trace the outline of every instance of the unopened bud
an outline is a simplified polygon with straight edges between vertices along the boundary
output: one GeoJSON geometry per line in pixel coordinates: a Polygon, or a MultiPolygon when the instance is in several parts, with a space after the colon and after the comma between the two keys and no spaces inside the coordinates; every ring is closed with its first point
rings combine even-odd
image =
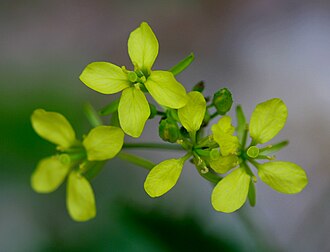
{"type": "Polygon", "coordinates": [[[180,135],[180,131],[178,126],[176,122],[172,120],[166,119],[162,119],[159,126],[159,135],[163,140],[172,143],[174,143],[179,139],[180,135]]]}
{"type": "Polygon", "coordinates": [[[230,91],[226,88],[223,88],[216,92],[213,97],[213,104],[215,107],[219,115],[224,115],[230,110],[233,103],[232,95],[230,91]]]}

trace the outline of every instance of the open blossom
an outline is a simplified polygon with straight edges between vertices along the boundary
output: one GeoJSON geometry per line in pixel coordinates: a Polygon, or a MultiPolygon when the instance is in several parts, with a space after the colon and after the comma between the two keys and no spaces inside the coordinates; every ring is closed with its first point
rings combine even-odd
{"type": "Polygon", "coordinates": [[[129,71],[124,67],[120,67],[108,62],[94,62],[90,64],[85,68],[80,76],[80,80],[89,87],[98,92],[105,94],[113,94],[122,91],[118,109],[120,125],[124,132],[133,137],[139,137],[143,130],[146,122],[150,115],[150,110],[148,102],[143,92],[148,92],[159,105],[175,109],[183,107],[187,102],[187,97],[185,88],[176,80],[171,72],[151,69],[158,54],[158,41],[152,30],[146,22],[142,22],[140,26],[131,33],[128,40],[128,53],[134,66],[134,71],[129,71]]]}
{"type": "Polygon", "coordinates": [[[82,142],[78,141],[71,125],[63,115],[55,112],[48,112],[42,109],[38,109],[33,112],[31,119],[33,128],[39,136],[55,144],[59,153],[53,156],[42,159],[38,164],[31,178],[31,184],[33,189],[39,193],[49,193],[55,191],[64,181],[67,177],[67,206],[70,216],[77,221],[86,221],[96,216],[96,211],[95,200],[93,190],[89,182],[84,175],[88,167],[95,165],[96,162],[113,158],[121,149],[123,144],[124,134],[120,128],[111,126],[99,126],[91,130],[87,135],[82,142]]]}

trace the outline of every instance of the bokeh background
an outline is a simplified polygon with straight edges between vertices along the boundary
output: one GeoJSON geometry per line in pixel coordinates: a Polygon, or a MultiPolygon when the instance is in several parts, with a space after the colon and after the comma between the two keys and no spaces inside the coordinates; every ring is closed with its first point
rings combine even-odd
{"type": "MultiPolygon", "coordinates": [[[[218,1],[214,0],[158,1],[104,1],[40,1],[6,0],[0,2],[0,159],[0,251],[15,251],[330,251],[330,216],[329,186],[330,114],[330,1],[286,0],[218,1]],[[290,139],[290,146],[278,154],[278,159],[295,162],[305,168],[309,176],[309,186],[299,195],[281,195],[259,182],[257,186],[257,205],[253,208],[246,205],[239,211],[230,215],[216,212],[210,206],[211,185],[200,178],[193,166],[187,165],[176,187],[160,199],[150,199],[143,190],[143,184],[147,171],[116,159],[109,161],[102,174],[93,181],[96,196],[98,213],[97,218],[87,223],[75,223],[68,217],[65,207],[65,185],[50,195],[39,195],[33,192],[29,184],[30,175],[39,159],[52,153],[55,147],[35,135],[30,124],[30,113],[40,107],[65,114],[80,135],[87,132],[89,126],[82,111],[83,104],[89,100],[97,109],[107,104],[111,98],[88,89],[78,79],[79,74],[88,63],[95,61],[110,61],[120,65],[130,66],[126,45],[129,33],[139,25],[141,21],[148,21],[159,39],[160,50],[155,69],[168,69],[191,52],[195,53],[196,61],[178,78],[188,89],[202,79],[207,84],[206,93],[210,94],[225,86],[232,90],[236,103],[242,104],[248,116],[256,104],[273,97],[281,97],[288,106],[289,116],[286,127],[275,140],[290,139]]],[[[152,152],[140,151],[136,152],[156,162],[179,155],[174,152],[152,152]]],[[[157,141],[157,121],[148,122],[142,140],[157,141]]]]}

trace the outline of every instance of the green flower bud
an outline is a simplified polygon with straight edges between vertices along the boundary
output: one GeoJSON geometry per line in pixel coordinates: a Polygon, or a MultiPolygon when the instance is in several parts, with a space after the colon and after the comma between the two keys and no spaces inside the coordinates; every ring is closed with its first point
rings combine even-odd
{"type": "Polygon", "coordinates": [[[230,91],[226,88],[223,88],[216,92],[213,97],[213,101],[212,101],[219,115],[224,115],[230,110],[233,103],[232,95],[230,91]]]}
{"type": "Polygon", "coordinates": [[[159,136],[165,141],[169,142],[174,143],[179,139],[180,135],[180,131],[178,126],[176,122],[172,120],[166,119],[162,119],[159,126],[159,136]]]}

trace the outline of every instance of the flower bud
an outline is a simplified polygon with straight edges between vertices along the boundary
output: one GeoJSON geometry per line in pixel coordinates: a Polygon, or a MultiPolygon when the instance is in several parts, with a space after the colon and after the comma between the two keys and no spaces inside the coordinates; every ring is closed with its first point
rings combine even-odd
{"type": "Polygon", "coordinates": [[[213,97],[213,101],[212,101],[219,115],[224,115],[230,110],[233,103],[232,95],[230,91],[226,88],[223,88],[216,92],[213,97]]]}
{"type": "Polygon", "coordinates": [[[164,119],[162,120],[161,121],[159,127],[159,136],[165,141],[169,142],[174,143],[177,141],[180,136],[180,132],[179,128],[177,124],[174,120],[164,119]]]}
{"type": "Polygon", "coordinates": [[[195,85],[194,86],[192,90],[193,91],[197,91],[202,93],[205,88],[204,82],[202,81],[199,82],[195,85]]]}

